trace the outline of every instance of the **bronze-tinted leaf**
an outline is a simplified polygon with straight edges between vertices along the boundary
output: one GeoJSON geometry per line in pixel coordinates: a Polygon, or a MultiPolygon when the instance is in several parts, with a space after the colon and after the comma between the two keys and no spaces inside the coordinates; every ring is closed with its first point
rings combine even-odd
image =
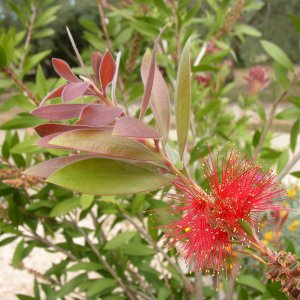
{"type": "Polygon", "coordinates": [[[60,134],[49,142],[49,145],[53,145],[75,150],[77,150],[113,158],[120,158],[132,160],[145,161],[159,161],[163,159],[159,154],[151,151],[142,144],[132,139],[117,136],[113,136],[110,130],[76,130],[60,134]]]}
{"type": "Polygon", "coordinates": [[[93,69],[94,77],[94,81],[98,83],[100,83],[99,72],[102,59],[102,55],[101,52],[97,51],[98,52],[93,52],[91,56],[91,61],[93,69]]]}
{"type": "Polygon", "coordinates": [[[40,137],[42,137],[55,133],[66,132],[72,130],[81,129],[85,129],[88,127],[86,126],[78,126],[61,124],[45,123],[47,124],[42,124],[37,126],[34,128],[37,133],[40,137]]]}
{"type": "Polygon", "coordinates": [[[143,119],[145,113],[148,106],[151,94],[155,74],[156,58],[156,54],[159,41],[161,36],[167,25],[160,31],[160,32],[155,42],[152,53],[151,60],[149,65],[149,69],[147,73],[145,86],[143,98],[142,105],[139,118],[143,119]]]}
{"type": "Polygon", "coordinates": [[[152,127],[137,119],[132,117],[124,117],[120,119],[119,119],[116,124],[113,131],[113,135],[135,138],[148,138],[159,139],[160,137],[159,133],[153,128],[152,127]]]}
{"type": "Polygon", "coordinates": [[[92,155],[76,155],[72,156],[69,156],[57,158],[45,161],[33,166],[28,169],[24,171],[24,174],[40,177],[45,179],[49,177],[52,174],[61,168],[69,164],[82,160],[91,158],[95,157],[92,155]]]}
{"type": "MultiPolygon", "coordinates": [[[[170,126],[170,100],[168,90],[165,82],[157,66],[155,66],[155,72],[153,84],[151,94],[150,104],[157,124],[158,129],[163,138],[164,143],[166,143],[168,137],[170,126]]],[[[144,86],[146,85],[147,75],[149,72],[151,60],[151,54],[149,50],[147,50],[143,58],[141,69],[141,73],[142,79],[144,86]]]]}
{"type": "Polygon", "coordinates": [[[51,92],[41,101],[40,106],[41,106],[48,100],[55,98],[61,97],[62,93],[64,89],[67,85],[68,84],[65,84],[61,86],[51,92]]]}
{"type": "Polygon", "coordinates": [[[64,89],[62,93],[62,97],[65,102],[70,101],[79,97],[85,94],[90,85],[90,82],[81,82],[77,83],[71,83],[67,85],[64,89]]]}
{"type": "Polygon", "coordinates": [[[100,80],[101,78],[102,89],[105,96],[106,94],[106,87],[112,82],[115,72],[116,67],[115,62],[112,56],[109,51],[106,51],[105,55],[103,57],[100,68],[100,80]]]}
{"type": "Polygon", "coordinates": [[[63,120],[72,118],[77,117],[79,116],[84,107],[86,107],[86,104],[56,104],[52,105],[49,105],[40,107],[36,109],[32,112],[32,114],[41,118],[47,119],[52,121],[63,120]]]}
{"type": "Polygon", "coordinates": [[[123,112],[123,110],[119,107],[111,107],[106,105],[96,104],[90,104],[83,109],[80,116],[80,121],[79,123],[83,125],[96,126],[100,126],[111,122],[123,112]]]}
{"type": "Polygon", "coordinates": [[[53,57],[52,62],[53,66],[55,70],[61,77],[70,82],[75,83],[80,82],[80,78],[79,80],[72,71],[69,65],[64,61],[60,59],[54,58],[53,57]]]}

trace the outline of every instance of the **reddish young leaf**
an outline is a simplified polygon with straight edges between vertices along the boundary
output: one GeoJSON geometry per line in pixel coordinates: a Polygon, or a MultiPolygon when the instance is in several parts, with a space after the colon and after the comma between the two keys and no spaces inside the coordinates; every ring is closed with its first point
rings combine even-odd
{"type": "Polygon", "coordinates": [[[48,178],[50,175],[62,168],[72,163],[82,160],[87,159],[93,158],[96,156],[90,155],[76,155],[72,156],[69,156],[57,158],[45,161],[33,166],[23,172],[27,175],[40,177],[44,179],[48,178]]]}
{"type": "Polygon", "coordinates": [[[59,124],[50,123],[46,123],[46,124],[39,125],[34,128],[37,133],[40,137],[44,137],[55,133],[61,133],[78,129],[91,129],[87,126],[79,126],[59,124]]]}
{"type": "Polygon", "coordinates": [[[113,131],[113,135],[126,137],[139,138],[152,138],[156,139],[160,138],[160,137],[159,133],[150,126],[135,118],[131,117],[124,117],[120,119],[119,119],[116,124],[113,131]]]}
{"type": "MultiPolygon", "coordinates": [[[[151,93],[151,97],[150,104],[154,114],[158,129],[163,138],[163,141],[166,143],[168,137],[170,126],[170,100],[168,90],[165,82],[157,66],[155,66],[155,72],[153,84],[151,93]]],[[[149,50],[147,50],[143,58],[141,69],[141,75],[144,86],[146,86],[147,78],[147,74],[149,73],[151,58],[151,54],[149,50]]]]}
{"type": "Polygon", "coordinates": [[[95,82],[100,83],[99,72],[102,59],[102,55],[101,52],[97,51],[98,52],[93,52],[91,56],[91,61],[93,69],[94,79],[95,82]]]}
{"type": "Polygon", "coordinates": [[[156,62],[156,54],[159,41],[161,36],[167,25],[166,25],[160,32],[156,39],[153,49],[152,54],[150,65],[145,86],[143,98],[142,107],[141,107],[139,119],[143,119],[145,113],[149,103],[152,88],[154,79],[156,62]]]}
{"type": "Polygon", "coordinates": [[[71,118],[78,117],[83,109],[87,105],[85,104],[55,104],[53,105],[49,105],[40,107],[36,109],[32,112],[32,114],[38,117],[46,119],[53,121],[69,119],[71,118]]]}
{"type": "Polygon", "coordinates": [[[83,95],[84,95],[88,88],[89,88],[90,82],[81,82],[79,83],[71,83],[67,85],[64,89],[62,93],[62,97],[65,102],[70,101],[83,95]]]}
{"type": "Polygon", "coordinates": [[[60,59],[54,58],[53,57],[52,62],[53,66],[55,70],[61,77],[70,82],[75,83],[80,82],[80,78],[79,80],[72,71],[69,65],[64,61],[60,59]]]}
{"type": "Polygon", "coordinates": [[[48,100],[55,98],[61,97],[62,93],[64,89],[67,85],[68,84],[65,84],[61,86],[51,92],[41,101],[40,106],[41,106],[48,100]]]}
{"type": "Polygon", "coordinates": [[[99,76],[100,76],[102,87],[102,89],[105,96],[106,94],[106,87],[112,82],[115,72],[116,67],[114,59],[108,50],[106,52],[102,60],[99,72],[100,72],[99,76]]]}
{"type": "Polygon", "coordinates": [[[80,118],[79,124],[93,126],[98,126],[112,122],[116,117],[120,115],[123,111],[121,108],[117,107],[110,107],[105,105],[97,104],[90,104],[83,109],[81,113],[80,118]]]}

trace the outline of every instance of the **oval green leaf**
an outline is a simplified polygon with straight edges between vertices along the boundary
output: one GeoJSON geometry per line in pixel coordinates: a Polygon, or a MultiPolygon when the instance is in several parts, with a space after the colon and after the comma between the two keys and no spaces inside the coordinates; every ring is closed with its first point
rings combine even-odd
{"type": "Polygon", "coordinates": [[[148,168],[122,161],[100,158],[93,158],[74,163],[66,166],[51,175],[46,181],[75,191],[83,193],[97,195],[111,195],[128,194],[159,189],[164,186],[170,184],[170,178],[153,171],[148,168]]]}

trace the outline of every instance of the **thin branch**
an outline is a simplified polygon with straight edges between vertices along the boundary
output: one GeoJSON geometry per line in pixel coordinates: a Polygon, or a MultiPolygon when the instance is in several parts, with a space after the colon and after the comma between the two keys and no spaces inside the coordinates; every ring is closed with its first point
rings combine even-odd
{"type": "Polygon", "coordinates": [[[104,4],[102,0],[97,0],[97,4],[99,12],[100,20],[101,20],[101,24],[103,32],[107,45],[108,48],[112,53],[113,49],[112,43],[109,36],[107,27],[105,17],[104,8],[104,4]]]}
{"type": "Polygon", "coordinates": [[[173,18],[175,26],[175,36],[177,47],[176,59],[176,63],[179,64],[179,62],[181,55],[181,46],[179,34],[179,24],[178,20],[176,4],[175,0],[171,0],[170,2],[172,9],[173,18]]]}
{"type": "Polygon", "coordinates": [[[298,152],[297,152],[289,162],[285,166],[282,170],[277,177],[278,181],[281,181],[290,171],[294,166],[296,163],[300,158],[300,151],[298,152]]]}
{"type": "Polygon", "coordinates": [[[62,253],[66,256],[71,260],[73,261],[77,261],[78,259],[71,253],[67,251],[56,245],[52,242],[46,238],[39,235],[35,232],[30,232],[34,235],[30,235],[22,233],[22,235],[23,237],[39,241],[52,248],[58,252],[62,253]]]}
{"type": "Polygon", "coordinates": [[[20,88],[24,91],[31,101],[34,104],[38,106],[40,102],[28,89],[24,84],[22,81],[20,81],[14,72],[8,68],[4,67],[0,67],[1,72],[2,71],[10,77],[20,88]]]}
{"type": "Polygon", "coordinates": [[[134,294],[131,293],[131,292],[123,282],[116,272],[108,263],[102,256],[89,237],[83,229],[79,226],[78,225],[76,221],[72,220],[72,223],[75,228],[79,231],[84,238],[87,243],[99,260],[110,273],[112,276],[123,290],[128,297],[128,298],[132,300],[136,300],[137,299],[134,294]]]}
{"type": "Polygon", "coordinates": [[[202,273],[197,271],[196,273],[195,271],[195,300],[203,300],[203,290],[202,277],[202,273]]]}
{"type": "Polygon", "coordinates": [[[273,121],[275,116],[278,105],[282,102],[286,100],[286,99],[289,95],[291,90],[295,85],[300,77],[300,72],[299,74],[295,74],[292,80],[291,84],[288,89],[284,90],[275,101],[272,106],[271,109],[269,117],[261,135],[257,146],[254,152],[253,157],[253,161],[255,161],[262,148],[267,136],[267,134],[272,126],[273,121]]]}
{"type": "Polygon", "coordinates": [[[37,16],[38,6],[38,5],[34,7],[32,7],[32,12],[31,17],[30,19],[27,33],[24,46],[24,51],[23,49],[22,55],[20,59],[19,68],[18,66],[19,71],[21,71],[23,67],[29,48],[32,36],[34,24],[37,16]]]}
{"type": "Polygon", "coordinates": [[[255,254],[251,252],[243,250],[241,250],[237,251],[246,255],[250,256],[256,260],[264,264],[264,265],[268,265],[268,263],[261,258],[259,257],[255,254]]]}
{"type": "Polygon", "coordinates": [[[192,293],[194,293],[194,288],[191,283],[182,271],[171,259],[163,250],[152,238],[148,233],[135,222],[132,218],[128,216],[125,212],[121,211],[125,219],[131,223],[142,236],[148,241],[148,243],[152,245],[154,249],[163,255],[164,257],[168,262],[179,274],[183,280],[184,282],[185,287],[192,293]]]}

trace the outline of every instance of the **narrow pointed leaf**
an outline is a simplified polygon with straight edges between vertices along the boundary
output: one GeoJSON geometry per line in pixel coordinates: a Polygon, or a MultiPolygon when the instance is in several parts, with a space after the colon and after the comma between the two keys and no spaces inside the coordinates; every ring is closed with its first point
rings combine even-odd
{"type": "MultiPolygon", "coordinates": [[[[150,104],[154,114],[158,129],[163,138],[164,143],[166,143],[168,137],[170,126],[170,100],[168,90],[165,82],[157,66],[155,66],[155,72],[153,84],[151,93],[150,104]]],[[[149,72],[151,60],[151,54],[149,50],[147,50],[143,58],[141,69],[141,75],[144,86],[146,86],[147,75],[149,72]]]]}
{"type": "Polygon", "coordinates": [[[72,71],[69,65],[64,61],[60,59],[54,58],[53,57],[52,62],[53,66],[58,75],[59,75],[66,80],[70,82],[75,83],[80,82],[80,81],[75,75],[72,71]]]}
{"type": "Polygon", "coordinates": [[[121,52],[118,52],[116,58],[116,68],[112,83],[112,91],[111,89],[112,96],[112,100],[115,105],[117,104],[116,94],[116,90],[118,74],[120,61],[121,56],[121,52]]]}
{"type": "Polygon", "coordinates": [[[41,101],[40,106],[41,106],[48,100],[55,98],[61,97],[62,93],[64,89],[67,85],[68,84],[65,84],[61,86],[51,92],[41,101]]]}
{"type": "Polygon", "coordinates": [[[67,33],[71,43],[74,51],[81,66],[87,78],[91,80],[91,78],[84,63],[78,50],[72,35],[68,27],[66,27],[67,33]]]}
{"type": "Polygon", "coordinates": [[[74,130],[83,129],[87,129],[88,127],[89,126],[75,125],[56,124],[50,123],[45,123],[47,124],[42,124],[37,126],[34,128],[37,133],[40,137],[44,137],[55,133],[61,133],[74,130]]]}
{"type": "Polygon", "coordinates": [[[112,81],[115,73],[116,67],[115,61],[109,51],[106,51],[106,52],[101,62],[100,71],[100,76],[102,87],[102,89],[105,96],[106,94],[106,88],[112,81]]]}
{"type": "Polygon", "coordinates": [[[190,50],[190,42],[189,39],[183,49],[178,71],[176,87],[176,94],[175,98],[176,104],[176,123],[177,131],[178,147],[180,159],[182,159],[186,144],[189,126],[190,120],[191,98],[191,81],[190,50]]]}
{"type": "Polygon", "coordinates": [[[132,117],[124,117],[120,119],[119,119],[116,124],[113,131],[113,135],[126,137],[137,138],[149,138],[157,139],[161,138],[157,131],[152,128],[152,127],[137,119],[132,117]]]}
{"type": "Polygon", "coordinates": [[[293,64],[287,54],[279,47],[273,43],[270,42],[265,40],[262,40],[261,43],[262,46],[267,53],[278,63],[288,70],[291,71],[293,70],[293,64]]]}
{"type": "Polygon", "coordinates": [[[151,151],[140,143],[131,139],[123,137],[113,136],[111,131],[89,130],[76,130],[61,134],[53,139],[49,144],[62,147],[110,157],[115,158],[144,161],[159,161],[162,159],[160,155],[151,151]]]}
{"type": "Polygon", "coordinates": [[[83,95],[87,90],[90,84],[90,82],[82,82],[78,83],[72,83],[67,85],[64,89],[62,93],[62,97],[65,102],[70,101],[83,95]]]}
{"type": "Polygon", "coordinates": [[[93,157],[92,155],[73,155],[75,156],[70,156],[57,158],[45,161],[36,165],[35,165],[24,171],[24,174],[39,177],[46,179],[47,178],[52,174],[65,166],[78,161],[86,159],[89,159],[93,157]]]}
{"type": "Polygon", "coordinates": [[[71,118],[78,117],[81,113],[81,112],[86,106],[86,104],[55,104],[53,105],[43,106],[36,109],[32,112],[32,114],[38,117],[46,119],[53,121],[69,119],[71,118]]]}
{"type": "Polygon", "coordinates": [[[160,31],[160,32],[155,42],[153,49],[148,73],[146,78],[147,78],[145,85],[144,93],[143,98],[142,105],[139,118],[143,120],[144,115],[149,104],[152,88],[154,80],[155,73],[156,59],[156,54],[159,41],[161,36],[167,25],[160,31]]]}
{"type": "Polygon", "coordinates": [[[97,83],[100,83],[99,72],[102,59],[102,55],[98,50],[97,52],[93,52],[91,57],[92,67],[93,67],[94,79],[97,83]]]}
{"type": "Polygon", "coordinates": [[[95,126],[100,126],[111,122],[123,112],[123,110],[119,107],[110,107],[106,105],[96,104],[90,104],[83,109],[81,114],[80,117],[80,124],[84,125],[95,126]]]}
{"type": "Polygon", "coordinates": [[[64,167],[53,174],[46,181],[69,189],[88,194],[101,195],[113,195],[137,193],[138,192],[155,190],[169,184],[170,180],[166,177],[156,172],[155,173],[146,168],[126,162],[101,158],[93,158],[91,159],[83,160],[64,167]]]}

